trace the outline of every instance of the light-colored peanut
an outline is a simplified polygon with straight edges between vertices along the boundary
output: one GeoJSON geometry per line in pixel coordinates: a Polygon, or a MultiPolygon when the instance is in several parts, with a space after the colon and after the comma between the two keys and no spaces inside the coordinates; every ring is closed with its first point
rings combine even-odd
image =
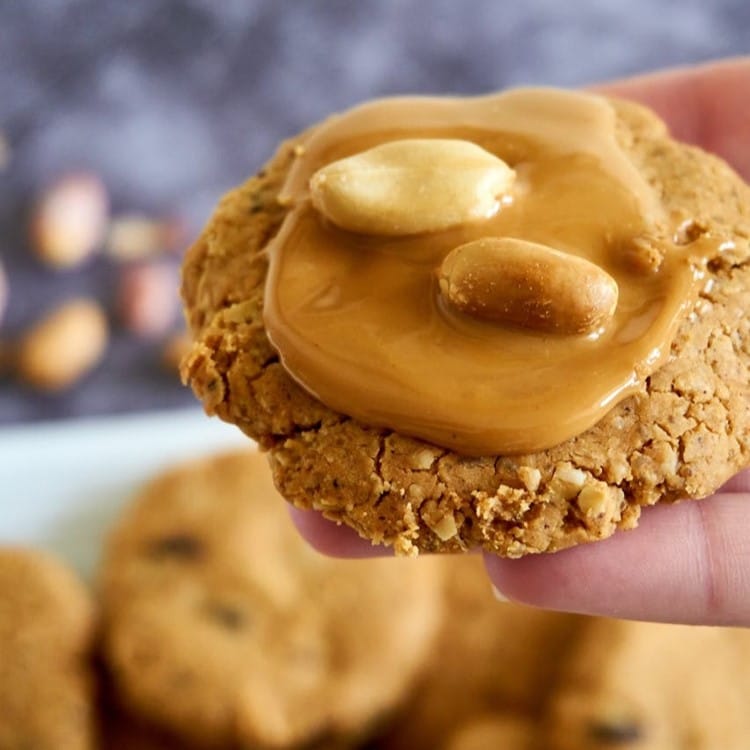
{"type": "Polygon", "coordinates": [[[590,333],[603,325],[613,314],[617,304],[618,290],[616,281],[600,267],[580,257],[558,251],[543,245],[514,238],[485,238],[458,246],[446,256],[439,270],[439,285],[443,297],[455,309],[477,318],[508,323],[540,331],[564,334],[590,333]]]}
{"type": "Polygon", "coordinates": [[[349,231],[368,234],[394,236],[439,231],[454,226],[487,219],[497,213],[502,197],[508,194],[515,178],[515,172],[502,160],[472,142],[456,139],[404,139],[385,143],[353,156],[332,163],[315,172],[310,182],[311,199],[314,207],[334,224],[349,231]]]}
{"type": "Polygon", "coordinates": [[[612,510],[614,503],[611,493],[608,487],[602,483],[585,485],[577,496],[577,504],[583,513],[588,517],[595,518],[603,516],[612,510]]]}
{"type": "Polygon", "coordinates": [[[30,329],[20,341],[17,353],[16,369],[20,378],[35,388],[46,391],[58,391],[70,387],[94,367],[103,357],[108,342],[108,326],[104,311],[95,301],[87,299],[77,299],[62,305],[30,329]]]}
{"type": "Polygon", "coordinates": [[[100,179],[92,174],[80,173],[66,176],[53,184],[42,193],[32,210],[30,228],[32,247],[40,259],[47,264],[59,269],[75,267],[91,255],[102,243],[108,222],[109,202],[106,189],[100,179]]]}

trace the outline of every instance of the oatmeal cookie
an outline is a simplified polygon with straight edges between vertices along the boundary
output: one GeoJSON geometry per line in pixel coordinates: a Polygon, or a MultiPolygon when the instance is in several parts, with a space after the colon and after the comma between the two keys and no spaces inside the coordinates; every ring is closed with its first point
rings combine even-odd
{"type": "MultiPolygon", "coordinates": [[[[248,182],[227,194],[184,261],[182,293],[195,344],[183,362],[182,373],[208,412],[236,425],[268,450],[276,484],[286,499],[299,507],[312,508],[378,544],[391,545],[400,555],[428,551],[461,551],[478,547],[509,557],[555,550],[608,537],[618,529],[634,528],[644,505],[707,496],[747,463],[750,444],[750,321],[745,312],[750,305],[750,189],[724,162],[700,150],[673,141],[658,117],[638,105],[612,100],[616,118],[615,138],[630,164],[648,184],[665,214],[689,217],[676,240],[688,247],[706,237],[727,237],[730,250],[708,260],[705,284],[692,307],[684,309],[665,362],[590,428],[550,448],[519,454],[469,456],[386,427],[375,427],[325,405],[291,377],[269,339],[264,322],[264,295],[269,263],[267,246],[278,234],[290,209],[277,199],[289,174],[304,151],[307,135],[283,144],[269,164],[248,182]]],[[[660,259],[638,243],[644,267],[657,267],[660,259]]]]}
{"type": "Polygon", "coordinates": [[[201,746],[270,748],[307,746],[324,737],[331,748],[340,739],[365,733],[370,725],[395,706],[413,682],[427,654],[440,619],[439,577],[433,565],[412,565],[406,560],[341,561],[328,559],[311,550],[298,536],[273,486],[266,459],[254,451],[216,457],[178,467],[156,478],[146,487],[115,530],[107,546],[100,582],[103,611],[103,654],[119,701],[129,712],[201,746]]]}

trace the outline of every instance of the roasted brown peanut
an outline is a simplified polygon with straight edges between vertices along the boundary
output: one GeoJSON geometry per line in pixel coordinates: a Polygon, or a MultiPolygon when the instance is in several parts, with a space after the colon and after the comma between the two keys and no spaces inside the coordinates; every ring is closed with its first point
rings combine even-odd
{"type": "Polygon", "coordinates": [[[472,142],[456,139],[404,139],[385,143],[353,156],[332,163],[315,172],[309,184],[313,206],[335,225],[353,232],[390,236],[439,231],[449,227],[490,218],[498,210],[501,198],[508,193],[515,179],[515,172],[502,160],[472,142]]]}
{"type": "Polygon", "coordinates": [[[617,304],[618,288],[614,279],[600,267],[580,257],[558,251],[544,245],[513,238],[485,238],[458,246],[446,256],[439,270],[439,286],[444,299],[455,309],[477,318],[509,323],[540,331],[562,334],[579,334],[592,332],[604,324],[613,314],[617,304]]]}
{"type": "Polygon", "coordinates": [[[65,304],[55,310],[30,329],[19,343],[16,361],[16,370],[20,378],[34,387],[46,391],[59,391],[71,386],[93,368],[103,357],[108,342],[108,326],[104,311],[95,301],[88,299],[76,299],[65,304]]]}
{"type": "Polygon", "coordinates": [[[93,174],[79,173],[66,176],[54,183],[42,193],[32,210],[30,226],[30,237],[34,251],[43,262],[58,269],[76,267],[98,249],[103,240],[108,221],[109,201],[106,189],[100,179],[93,174]]]}

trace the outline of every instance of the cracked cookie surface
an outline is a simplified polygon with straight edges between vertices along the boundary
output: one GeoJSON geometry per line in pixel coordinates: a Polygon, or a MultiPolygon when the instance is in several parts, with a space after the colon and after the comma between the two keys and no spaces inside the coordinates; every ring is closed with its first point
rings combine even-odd
{"type": "Polygon", "coordinates": [[[679,327],[667,363],[647,379],[641,391],[619,403],[595,427],[549,450],[527,455],[468,458],[389,430],[371,428],[330,409],[307,393],[286,373],[264,331],[262,314],[267,261],[264,249],[286,216],[276,197],[295,156],[296,141],[286,143],[263,171],[223,198],[209,224],[185,258],[182,293],[195,342],[181,370],[208,412],[235,424],[267,449],[280,493],[297,506],[316,509],[334,521],[343,522],[374,543],[391,545],[401,555],[425,551],[456,551],[479,547],[509,557],[558,549],[608,537],[619,528],[633,528],[644,505],[706,496],[750,461],[750,324],[745,313],[750,305],[750,189],[727,165],[710,155],[671,140],[660,120],[634,103],[614,102],[618,117],[616,134],[625,152],[661,198],[665,210],[691,218],[695,235],[708,231],[732,238],[736,248],[708,266],[711,283],[679,327]]]}
{"type": "Polygon", "coordinates": [[[348,740],[367,732],[372,723],[395,706],[417,676],[440,622],[441,602],[437,567],[390,559],[362,561],[331,560],[311,550],[296,534],[283,503],[276,495],[265,458],[256,452],[242,452],[205,460],[173,469],[150,483],[118,525],[108,545],[100,581],[103,612],[103,651],[117,701],[129,712],[200,747],[314,747],[347,746],[348,740]]]}

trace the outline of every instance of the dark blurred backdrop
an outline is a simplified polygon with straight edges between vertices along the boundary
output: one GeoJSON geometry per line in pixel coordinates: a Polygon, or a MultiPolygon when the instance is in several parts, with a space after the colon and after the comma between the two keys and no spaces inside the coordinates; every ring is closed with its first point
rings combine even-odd
{"type": "MultiPolygon", "coordinates": [[[[333,111],[370,97],[405,92],[476,93],[517,84],[577,85],[669,66],[746,53],[750,50],[750,3],[744,0],[604,0],[503,2],[483,0],[0,0],[0,129],[10,146],[11,160],[0,176],[0,250],[10,281],[10,304],[0,334],[7,341],[57,302],[74,294],[89,293],[110,307],[118,269],[98,258],[78,270],[59,273],[45,269],[28,251],[25,229],[30,199],[59,173],[86,168],[101,176],[110,189],[113,211],[180,214],[194,234],[222,191],[243,179],[268,157],[277,141],[333,111]]],[[[144,342],[119,331],[115,336],[102,366],[65,394],[41,396],[6,374],[0,382],[0,422],[173,406],[190,403],[190,396],[157,364],[157,342],[144,342]]]]}

